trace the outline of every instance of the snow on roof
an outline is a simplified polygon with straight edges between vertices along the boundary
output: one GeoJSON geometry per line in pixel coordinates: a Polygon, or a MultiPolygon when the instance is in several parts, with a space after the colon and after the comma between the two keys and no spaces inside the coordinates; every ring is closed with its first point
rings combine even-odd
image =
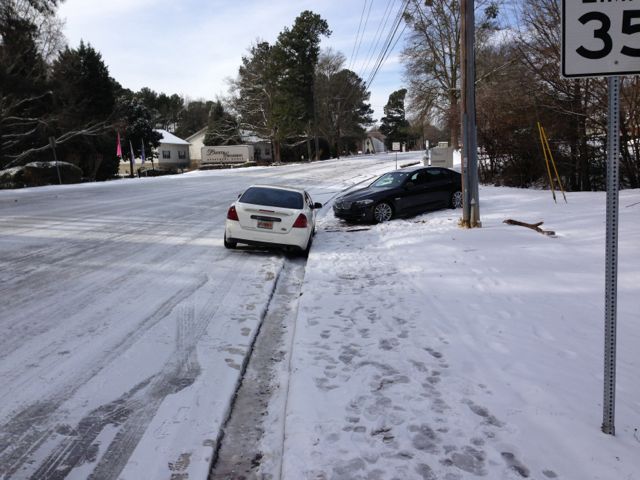
{"type": "Polygon", "coordinates": [[[162,135],[162,139],[159,142],[163,143],[182,145],[188,145],[190,143],[172,134],[165,130],[161,129],[156,129],[154,130],[162,135]]]}
{"type": "Polygon", "coordinates": [[[268,142],[271,140],[263,138],[259,136],[254,132],[249,130],[240,130],[240,132],[241,140],[245,143],[253,143],[268,142]]]}

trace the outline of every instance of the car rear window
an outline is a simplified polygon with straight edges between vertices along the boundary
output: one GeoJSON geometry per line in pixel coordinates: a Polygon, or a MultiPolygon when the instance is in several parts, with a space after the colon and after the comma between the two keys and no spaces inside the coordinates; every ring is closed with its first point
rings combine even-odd
{"type": "Polygon", "coordinates": [[[299,209],[303,209],[303,197],[301,193],[291,191],[261,187],[251,187],[244,192],[239,201],[243,203],[284,208],[299,209]]]}

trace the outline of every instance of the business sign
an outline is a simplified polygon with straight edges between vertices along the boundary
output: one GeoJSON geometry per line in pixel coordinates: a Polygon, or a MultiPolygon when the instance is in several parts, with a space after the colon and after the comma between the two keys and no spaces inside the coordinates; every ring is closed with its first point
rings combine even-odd
{"type": "Polygon", "coordinates": [[[569,77],[628,75],[640,73],[640,0],[562,0],[562,76],[569,77]]]}
{"type": "Polygon", "coordinates": [[[201,148],[201,165],[222,164],[237,164],[249,162],[254,160],[253,155],[253,146],[243,145],[236,145],[234,146],[206,146],[201,148]]]}

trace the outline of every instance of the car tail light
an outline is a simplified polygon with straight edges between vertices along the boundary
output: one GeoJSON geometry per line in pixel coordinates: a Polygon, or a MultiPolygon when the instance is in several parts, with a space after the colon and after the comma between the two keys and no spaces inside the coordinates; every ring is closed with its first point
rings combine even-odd
{"type": "Polygon", "coordinates": [[[235,206],[232,205],[229,209],[227,215],[227,219],[236,221],[240,221],[239,220],[235,206]]]}
{"type": "Polygon", "coordinates": [[[308,226],[308,222],[307,217],[303,214],[301,213],[296,220],[293,225],[293,228],[305,228],[308,226]]]}

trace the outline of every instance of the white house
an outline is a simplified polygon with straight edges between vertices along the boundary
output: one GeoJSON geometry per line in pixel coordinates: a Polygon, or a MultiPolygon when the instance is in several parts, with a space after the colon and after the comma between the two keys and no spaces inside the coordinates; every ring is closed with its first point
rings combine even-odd
{"type": "Polygon", "coordinates": [[[191,162],[195,165],[192,165],[197,168],[201,161],[201,150],[204,145],[204,140],[208,127],[204,127],[193,134],[186,138],[186,140],[190,145],[189,150],[191,162]]]}
{"type": "Polygon", "coordinates": [[[363,143],[363,153],[378,153],[385,152],[386,150],[384,142],[372,134],[368,134],[363,143]]]}
{"type": "MultiPolygon", "coordinates": [[[[148,156],[143,166],[141,158],[134,158],[134,174],[143,168],[151,168],[152,165],[156,168],[163,170],[182,170],[190,166],[190,161],[189,142],[179,138],[165,130],[159,129],[153,129],[162,135],[159,146],[154,150],[155,156],[152,162],[148,156]]],[[[123,145],[124,158],[120,160],[119,171],[120,175],[127,176],[131,174],[131,167],[129,149],[123,145]]]]}
{"type": "Polygon", "coordinates": [[[190,163],[190,145],[188,141],[179,138],[165,130],[159,129],[154,129],[163,136],[157,149],[157,164],[159,168],[172,169],[170,168],[181,169],[189,168],[190,163]]]}

